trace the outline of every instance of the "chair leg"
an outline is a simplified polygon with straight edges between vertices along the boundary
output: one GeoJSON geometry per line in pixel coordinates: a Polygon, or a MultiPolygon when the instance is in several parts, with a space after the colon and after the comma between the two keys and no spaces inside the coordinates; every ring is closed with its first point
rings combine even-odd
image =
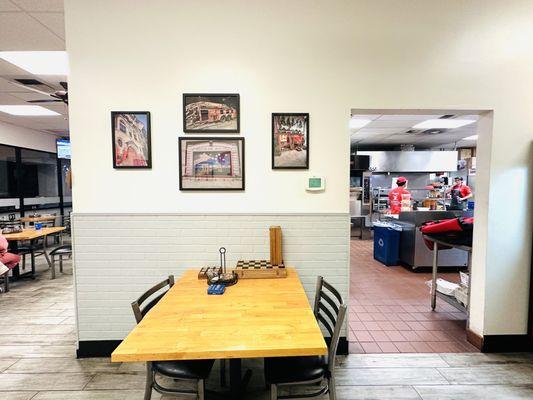
{"type": "Polygon", "coordinates": [[[225,359],[221,359],[220,362],[220,383],[221,387],[226,387],[226,361],[225,359]]]}
{"type": "Polygon", "coordinates": [[[62,274],[63,272],[63,255],[60,255],[59,258],[59,270],[62,274]]]}
{"type": "Polygon", "coordinates": [[[51,256],[51,267],[50,265],[51,273],[51,278],[52,280],[56,278],[55,263],[55,256],[51,256]]]}
{"type": "Polygon", "coordinates": [[[144,400],[151,400],[152,389],[153,383],[153,373],[151,363],[147,363],[146,365],[147,371],[144,400]]]}
{"type": "Polygon", "coordinates": [[[336,388],[335,379],[332,375],[328,380],[328,384],[329,398],[331,400],[336,400],[336,388]]]}
{"type": "Polygon", "coordinates": [[[205,382],[203,379],[199,379],[198,382],[198,400],[204,400],[205,392],[205,382]]]}
{"type": "Polygon", "coordinates": [[[272,400],[276,400],[278,399],[277,390],[277,385],[275,384],[271,384],[270,387],[270,399],[272,400]]]}
{"type": "Polygon", "coordinates": [[[25,270],[26,266],[26,254],[23,254],[22,259],[22,270],[25,270]]]}

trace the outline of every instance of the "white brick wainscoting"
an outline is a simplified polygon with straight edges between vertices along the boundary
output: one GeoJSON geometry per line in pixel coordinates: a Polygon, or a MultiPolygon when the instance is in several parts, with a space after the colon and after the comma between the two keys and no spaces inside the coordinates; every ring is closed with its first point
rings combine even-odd
{"type": "Polygon", "coordinates": [[[93,214],[73,213],[73,236],[79,341],[110,340],[119,340],[124,338],[135,324],[130,305],[142,292],[169,274],[173,274],[178,278],[185,269],[219,264],[219,247],[224,246],[227,250],[227,266],[235,266],[237,259],[269,259],[269,225],[282,226],[283,254],[286,266],[296,266],[309,298],[313,299],[317,274],[322,275],[339,289],[347,301],[349,276],[349,214],[93,214]]]}

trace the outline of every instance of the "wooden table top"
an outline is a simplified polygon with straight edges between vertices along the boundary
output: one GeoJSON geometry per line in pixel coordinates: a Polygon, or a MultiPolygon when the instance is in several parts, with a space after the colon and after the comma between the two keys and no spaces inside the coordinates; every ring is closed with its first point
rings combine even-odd
{"type": "Polygon", "coordinates": [[[197,279],[198,270],[188,270],[184,275],[123,341],[112,354],[112,362],[126,362],[168,360],[244,358],[286,356],[323,355],[327,353],[327,347],[295,268],[288,268],[287,278],[265,279],[240,279],[236,285],[226,288],[224,295],[207,295],[207,281],[197,279]]]}
{"type": "Polygon", "coordinates": [[[28,223],[35,222],[42,222],[53,221],[57,218],[59,217],[55,216],[42,216],[40,217],[24,217],[20,218],[20,221],[23,222],[30,222],[28,223]]]}
{"type": "Polygon", "coordinates": [[[23,229],[23,231],[18,233],[2,234],[8,241],[15,241],[30,240],[38,238],[44,236],[57,233],[62,231],[66,229],[65,227],[44,227],[39,230],[31,229],[23,229]]]}

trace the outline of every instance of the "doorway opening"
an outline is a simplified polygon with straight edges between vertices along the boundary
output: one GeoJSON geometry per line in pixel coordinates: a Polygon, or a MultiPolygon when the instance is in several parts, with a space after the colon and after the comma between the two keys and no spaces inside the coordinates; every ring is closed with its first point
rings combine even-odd
{"type": "Polygon", "coordinates": [[[486,112],[476,111],[432,110],[352,110],[350,117],[350,212],[351,221],[350,256],[350,297],[349,330],[350,353],[408,353],[479,352],[467,339],[470,306],[472,245],[438,251],[436,275],[433,277],[434,262],[433,243],[425,243],[421,227],[431,221],[473,217],[476,204],[484,194],[483,189],[479,195],[476,183],[476,167],[488,154],[478,152],[479,119],[486,112]],[[436,287],[435,295],[431,293],[431,286],[436,287]]]}

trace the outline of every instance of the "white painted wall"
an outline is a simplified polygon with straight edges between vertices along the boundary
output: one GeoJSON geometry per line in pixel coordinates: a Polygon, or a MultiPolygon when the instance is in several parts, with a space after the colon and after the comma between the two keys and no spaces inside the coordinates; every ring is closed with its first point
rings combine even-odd
{"type": "Polygon", "coordinates": [[[56,152],[56,138],[54,135],[22,127],[17,126],[0,121],[0,144],[3,144],[33,149],[51,152],[56,152]]]}
{"type": "Polygon", "coordinates": [[[477,230],[474,270],[483,270],[473,281],[472,329],[481,334],[525,333],[527,321],[527,302],[531,249],[531,142],[533,138],[533,40],[533,1],[476,0],[443,2],[422,0],[398,1],[351,0],[335,1],[274,0],[266,2],[238,0],[193,2],[161,0],[147,2],[66,0],[65,7],[68,51],[70,56],[70,120],[72,133],[75,211],[80,213],[103,212],[172,212],[189,213],[228,212],[348,212],[348,117],[351,108],[402,109],[466,109],[493,110],[493,138],[480,136],[480,145],[490,156],[479,176],[476,216],[486,224],[477,230]],[[182,92],[237,92],[241,94],[242,136],[246,138],[246,192],[235,193],[183,193],[178,191],[177,138],[182,133],[181,96],[182,92]],[[327,191],[321,194],[307,194],[303,189],[306,172],[272,171],[270,167],[270,113],[286,111],[310,112],[310,172],[327,177],[327,191]],[[152,171],[116,171],[112,169],[110,121],[110,110],[147,110],[152,112],[152,171]]]}

